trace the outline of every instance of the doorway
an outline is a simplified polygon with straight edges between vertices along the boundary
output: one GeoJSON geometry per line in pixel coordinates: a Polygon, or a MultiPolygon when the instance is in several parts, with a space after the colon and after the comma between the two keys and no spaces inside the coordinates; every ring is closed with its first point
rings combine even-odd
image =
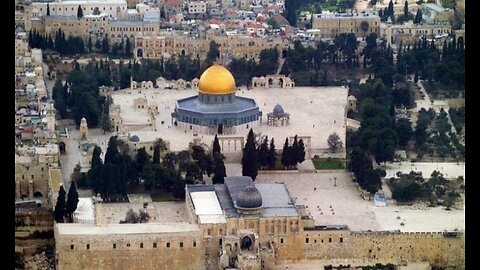
{"type": "Polygon", "coordinates": [[[223,133],[223,124],[219,124],[217,129],[217,133],[220,135],[224,134],[223,133]]]}

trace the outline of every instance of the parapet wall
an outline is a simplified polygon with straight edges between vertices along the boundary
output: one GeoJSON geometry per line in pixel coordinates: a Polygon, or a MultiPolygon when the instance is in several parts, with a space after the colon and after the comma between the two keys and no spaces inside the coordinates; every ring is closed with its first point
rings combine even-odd
{"type": "Polygon", "coordinates": [[[395,232],[363,232],[335,231],[320,231],[310,230],[304,232],[304,259],[309,260],[346,260],[352,262],[383,263],[388,263],[399,264],[404,261],[409,262],[428,262],[433,265],[446,266],[455,266],[460,269],[464,269],[465,249],[465,243],[464,234],[459,232],[457,236],[446,236],[441,232],[426,233],[426,232],[405,233],[395,232]]]}
{"type": "Polygon", "coordinates": [[[127,270],[138,269],[204,269],[204,262],[205,250],[201,236],[199,232],[163,233],[114,234],[106,235],[59,235],[56,228],[57,269],[62,270],[89,269],[123,269],[127,270]]]}

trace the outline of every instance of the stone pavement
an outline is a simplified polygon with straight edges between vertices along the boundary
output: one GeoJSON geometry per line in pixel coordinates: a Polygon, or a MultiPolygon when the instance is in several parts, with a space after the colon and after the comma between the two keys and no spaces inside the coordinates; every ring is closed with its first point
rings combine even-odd
{"type": "MultiPolygon", "coordinates": [[[[345,143],[345,108],[347,101],[348,89],[343,87],[296,87],[291,89],[283,89],[279,88],[246,90],[237,91],[237,95],[255,99],[264,116],[262,124],[253,127],[254,132],[265,134],[271,138],[275,138],[276,148],[280,149],[286,137],[297,135],[302,136],[311,136],[311,144],[314,149],[328,149],[327,139],[329,135],[335,132],[340,136],[341,140],[345,143]],[[290,126],[274,127],[266,125],[266,114],[272,111],[275,104],[281,104],[286,112],[290,114],[290,126]]],[[[197,95],[195,90],[151,90],[140,93],[136,92],[130,94],[123,91],[117,91],[112,96],[114,103],[120,105],[122,119],[126,122],[144,121],[147,117],[146,110],[133,108],[133,100],[138,97],[147,98],[148,102],[158,105],[159,113],[156,117],[157,132],[151,127],[135,127],[136,131],[130,131],[130,135],[138,134],[139,138],[157,136],[169,141],[171,150],[178,151],[186,149],[189,142],[198,137],[209,146],[213,139],[214,135],[202,135],[194,136],[192,132],[173,126],[171,116],[177,100],[186,97],[197,95]]],[[[243,130],[237,134],[246,136],[249,130],[243,130]]]]}

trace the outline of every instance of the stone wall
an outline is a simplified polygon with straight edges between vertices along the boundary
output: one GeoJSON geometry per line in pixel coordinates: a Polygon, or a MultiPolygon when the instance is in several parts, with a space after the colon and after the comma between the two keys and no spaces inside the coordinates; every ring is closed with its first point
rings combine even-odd
{"type": "Polygon", "coordinates": [[[61,270],[90,269],[123,269],[127,270],[136,269],[204,269],[204,263],[205,249],[204,244],[198,232],[167,233],[155,234],[144,233],[136,234],[104,235],[62,235],[60,238],[56,230],[57,269],[61,270]]]}
{"type": "Polygon", "coordinates": [[[342,261],[374,263],[388,263],[399,264],[403,261],[412,262],[423,262],[428,261],[431,265],[450,266],[456,266],[464,269],[465,249],[464,235],[460,233],[458,237],[447,237],[440,233],[419,233],[367,232],[363,233],[346,231],[347,230],[331,231],[309,230],[304,232],[303,246],[304,254],[304,259],[317,260],[342,261]]]}

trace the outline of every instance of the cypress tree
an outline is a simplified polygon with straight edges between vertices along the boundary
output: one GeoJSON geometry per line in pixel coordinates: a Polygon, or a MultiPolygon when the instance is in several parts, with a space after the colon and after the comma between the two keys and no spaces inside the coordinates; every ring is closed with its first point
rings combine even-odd
{"type": "Polygon", "coordinates": [[[281,162],[284,167],[289,167],[290,163],[290,149],[289,144],[288,137],[287,137],[284,144],[282,153],[281,162]]]}
{"type": "Polygon", "coordinates": [[[409,1],[405,1],[404,10],[404,16],[405,20],[407,20],[409,15],[408,2],[409,1]]]}
{"type": "Polygon", "coordinates": [[[226,170],[223,159],[224,159],[223,155],[219,154],[221,153],[216,153],[214,156],[214,161],[215,167],[214,172],[214,176],[212,179],[213,184],[220,184],[224,183],[224,179],[227,175],[226,174],[226,170]]]}
{"type": "Polygon", "coordinates": [[[66,197],[65,199],[66,193],[62,185],[58,193],[56,205],[54,211],[54,218],[56,222],[64,222],[64,218],[66,214],[66,197]]]}
{"type": "Polygon", "coordinates": [[[394,20],[394,7],[393,2],[394,1],[390,0],[389,5],[388,3],[387,16],[390,16],[393,22],[394,20]]]}
{"type": "Polygon", "coordinates": [[[296,166],[298,163],[299,150],[299,146],[298,142],[297,135],[295,135],[293,143],[291,147],[290,158],[290,165],[292,166],[296,166]]]}
{"type": "Polygon", "coordinates": [[[112,164],[116,164],[118,160],[120,153],[119,155],[118,147],[117,136],[112,136],[109,140],[106,154],[105,155],[105,164],[111,163],[112,164]]]}
{"type": "Polygon", "coordinates": [[[221,153],[221,150],[219,142],[217,135],[217,133],[214,138],[212,155],[215,156],[216,153],[221,153]]]}
{"type": "Polygon", "coordinates": [[[47,3],[47,7],[46,16],[50,16],[50,10],[49,3],[47,3]]]}
{"type": "Polygon", "coordinates": [[[77,189],[76,183],[75,181],[71,181],[71,183],[68,194],[66,206],[66,212],[70,219],[73,218],[73,214],[77,208],[77,207],[79,200],[79,195],[77,189]]]}
{"type": "Polygon", "coordinates": [[[83,10],[79,4],[77,11],[77,18],[79,19],[83,18],[83,10]]]}
{"type": "Polygon", "coordinates": [[[125,55],[127,56],[131,56],[131,44],[129,38],[127,37],[125,44],[125,55]]]}
{"type": "Polygon", "coordinates": [[[92,154],[91,167],[89,168],[94,169],[100,167],[103,165],[102,161],[100,156],[102,151],[100,147],[99,146],[95,146],[95,147],[92,154]]]}
{"type": "Polygon", "coordinates": [[[268,150],[269,152],[268,145],[268,136],[265,136],[265,138],[262,144],[260,145],[259,150],[259,155],[260,163],[261,167],[265,167],[268,166],[268,150]]]}
{"type": "Polygon", "coordinates": [[[254,182],[258,173],[258,153],[255,146],[254,136],[253,129],[250,129],[249,133],[248,134],[247,141],[243,150],[242,165],[242,175],[245,176],[250,176],[254,182]]]}
{"type": "Polygon", "coordinates": [[[272,138],[270,142],[270,146],[268,150],[268,166],[270,169],[274,169],[275,168],[276,158],[275,153],[275,149],[274,138],[272,138]]]}
{"type": "Polygon", "coordinates": [[[300,139],[298,144],[297,157],[297,161],[298,163],[302,163],[305,159],[305,154],[306,154],[305,150],[305,146],[303,140],[304,139],[300,139]]]}

